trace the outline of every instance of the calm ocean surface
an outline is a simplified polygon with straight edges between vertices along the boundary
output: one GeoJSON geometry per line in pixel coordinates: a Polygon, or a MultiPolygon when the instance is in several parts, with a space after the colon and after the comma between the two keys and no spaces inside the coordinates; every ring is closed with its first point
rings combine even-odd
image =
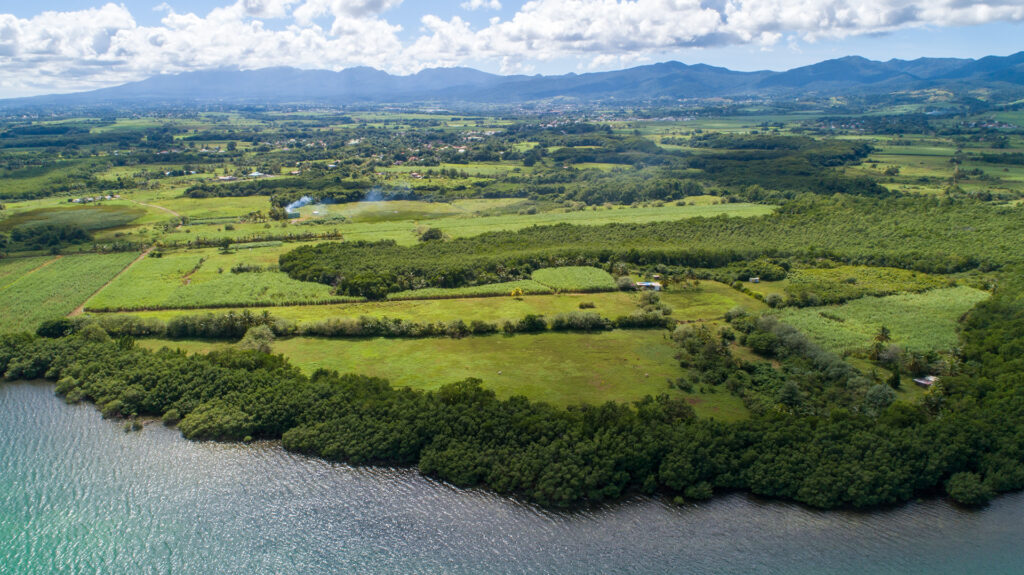
{"type": "Polygon", "coordinates": [[[871,513],[821,512],[735,494],[698,505],[677,507],[644,497],[575,514],[552,512],[484,492],[457,490],[402,469],[354,468],[289,454],[273,444],[231,445],[186,442],[176,431],[150,424],[140,433],[124,434],[118,422],[105,421],[91,405],[66,406],[47,384],[4,383],[0,385],[0,574],[54,573],[181,574],[328,573],[672,573],[978,574],[1024,573],[1024,493],[1004,496],[982,511],[964,511],[938,499],[871,513]]]}

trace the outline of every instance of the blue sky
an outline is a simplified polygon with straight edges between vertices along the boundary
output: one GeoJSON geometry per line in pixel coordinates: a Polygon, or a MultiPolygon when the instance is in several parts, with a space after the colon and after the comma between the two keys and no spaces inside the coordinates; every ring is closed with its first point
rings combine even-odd
{"type": "Polygon", "coordinates": [[[0,97],[84,90],[137,80],[156,74],[226,67],[249,69],[281,65],[335,70],[363,64],[402,75],[437,66],[469,66],[496,73],[582,73],[670,60],[717,65],[740,70],[767,69],[781,70],[854,53],[873,59],[1007,55],[1024,49],[1024,0],[652,0],[449,0],[437,2],[410,0],[128,0],[120,2],[69,1],[12,2],[0,1],[0,97]]]}

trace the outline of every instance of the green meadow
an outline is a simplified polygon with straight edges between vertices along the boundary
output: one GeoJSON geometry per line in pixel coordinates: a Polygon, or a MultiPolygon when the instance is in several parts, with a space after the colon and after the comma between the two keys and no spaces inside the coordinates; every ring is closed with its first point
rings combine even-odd
{"type": "Polygon", "coordinates": [[[86,311],[121,311],[155,309],[185,309],[315,304],[349,301],[352,299],[330,294],[329,286],[294,280],[281,272],[273,271],[232,273],[231,268],[243,262],[253,265],[276,265],[277,251],[273,248],[263,248],[224,254],[215,249],[172,252],[159,257],[147,257],[133,266],[88,302],[86,311]]]}
{"type": "Polygon", "coordinates": [[[962,315],[990,295],[985,291],[962,286],[937,289],[918,294],[904,294],[882,297],[866,297],[840,305],[817,308],[788,308],[778,312],[779,318],[803,332],[828,350],[837,352],[865,350],[871,346],[875,336],[883,326],[890,330],[893,343],[908,350],[919,351],[946,351],[958,344],[957,326],[962,315]]]}
{"type": "Polygon", "coordinates": [[[33,332],[40,322],[68,315],[139,255],[133,252],[104,255],[89,254],[48,258],[32,258],[25,262],[17,260],[0,260],[0,332],[23,331],[33,332]]]}
{"type": "MultiPolygon", "coordinates": [[[[444,384],[469,377],[481,378],[485,388],[492,389],[501,397],[519,395],[561,406],[583,403],[600,404],[609,401],[635,401],[647,395],[667,394],[685,397],[701,416],[730,421],[747,417],[746,409],[738,398],[722,390],[716,393],[686,393],[668,388],[668,380],[678,377],[679,369],[674,357],[675,349],[664,331],[622,330],[592,334],[547,333],[532,335],[470,337],[459,339],[396,339],[334,340],[314,338],[294,338],[279,340],[273,344],[274,352],[283,354],[306,372],[322,368],[372,375],[388,379],[393,386],[435,390],[444,384]]],[[[154,349],[166,346],[191,352],[205,352],[231,345],[196,341],[141,340],[140,344],[154,349]]]]}

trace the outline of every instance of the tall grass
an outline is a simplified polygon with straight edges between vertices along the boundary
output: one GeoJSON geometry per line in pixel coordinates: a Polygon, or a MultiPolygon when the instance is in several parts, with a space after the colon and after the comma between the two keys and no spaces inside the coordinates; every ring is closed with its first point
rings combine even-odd
{"type": "Polygon", "coordinates": [[[893,343],[912,351],[948,350],[958,344],[957,329],[959,320],[969,309],[989,296],[987,292],[967,287],[955,287],[938,289],[919,294],[905,294],[882,297],[867,297],[840,305],[801,309],[787,308],[778,312],[780,319],[805,333],[820,345],[833,352],[868,349],[872,344],[874,337],[883,325],[890,330],[893,343]]]}
{"type": "Polygon", "coordinates": [[[617,289],[615,281],[608,272],[597,268],[584,266],[566,266],[562,267],[538,269],[532,273],[532,279],[557,291],[574,292],[588,292],[613,291],[617,289]]]}
{"type": "Polygon", "coordinates": [[[137,257],[137,253],[118,253],[106,255],[88,255],[66,256],[33,271],[27,271],[15,280],[9,282],[0,289],[0,332],[25,331],[34,331],[40,322],[69,314],[111,278],[137,257]]]}
{"type": "Polygon", "coordinates": [[[449,299],[469,297],[487,297],[508,296],[520,292],[524,295],[550,294],[554,291],[548,286],[532,280],[514,281],[458,288],[430,288],[415,290],[410,290],[388,294],[387,299],[392,301],[403,300],[432,299],[449,299]]]}
{"type": "Polygon", "coordinates": [[[838,303],[869,295],[875,296],[892,295],[903,292],[920,292],[940,287],[949,287],[949,279],[938,276],[912,271],[888,267],[852,266],[838,266],[833,268],[800,269],[790,274],[785,290],[787,294],[800,301],[807,301],[814,298],[821,303],[838,303]]]}
{"type": "Polygon", "coordinates": [[[213,250],[203,250],[198,252],[181,252],[168,254],[161,258],[146,258],[131,268],[88,302],[86,311],[125,311],[297,305],[311,305],[360,301],[360,298],[337,296],[331,293],[329,286],[293,280],[281,272],[234,274],[230,272],[231,265],[243,261],[262,263],[266,260],[273,261],[274,253],[260,258],[247,258],[248,254],[218,254],[213,250]]]}

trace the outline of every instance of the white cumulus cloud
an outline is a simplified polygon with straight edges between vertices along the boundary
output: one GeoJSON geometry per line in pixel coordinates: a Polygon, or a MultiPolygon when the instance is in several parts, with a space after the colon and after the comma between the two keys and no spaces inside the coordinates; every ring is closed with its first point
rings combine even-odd
{"type": "Polygon", "coordinates": [[[499,0],[469,0],[460,4],[463,9],[472,11],[481,9],[500,10],[502,6],[499,0]]]}
{"type": "MultiPolygon", "coordinates": [[[[158,25],[140,26],[125,5],[112,3],[75,11],[45,11],[27,19],[0,12],[0,96],[86,89],[139,79],[155,74],[226,67],[250,69],[272,66],[336,69],[365,64],[394,73],[411,73],[427,67],[486,62],[505,72],[530,72],[537,63],[574,58],[581,69],[602,69],[648,61],[681,48],[737,45],[772,46],[784,40],[790,44],[868,34],[883,34],[910,27],[941,27],[1024,21],[1023,0],[528,0],[509,19],[495,17],[479,27],[458,16],[443,18],[428,12],[420,16],[421,29],[410,35],[388,20],[390,11],[415,9],[401,0],[234,0],[203,14],[179,13],[166,4],[156,7],[165,13],[158,25]]],[[[466,0],[461,6],[468,10],[501,8],[500,0],[466,0]]]]}

